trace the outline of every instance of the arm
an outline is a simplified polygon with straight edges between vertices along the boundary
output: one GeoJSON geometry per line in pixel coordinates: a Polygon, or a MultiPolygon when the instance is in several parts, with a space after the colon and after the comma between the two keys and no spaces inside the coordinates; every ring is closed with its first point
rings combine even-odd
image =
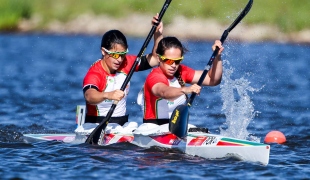
{"type": "MultiPolygon", "coordinates": [[[[218,54],[215,58],[212,66],[204,80],[202,84],[202,85],[213,86],[220,84],[222,76],[223,66],[222,68],[221,54],[224,49],[220,41],[218,40],[217,39],[212,47],[213,51],[215,50],[216,46],[217,46],[220,48],[218,54]]],[[[203,72],[204,71],[198,70],[195,73],[192,83],[197,83],[203,72]]]]}
{"type": "Polygon", "coordinates": [[[154,34],[154,45],[152,50],[152,54],[148,54],[147,57],[147,59],[149,63],[149,65],[153,67],[158,65],[159,61],[158,60],[157,54],[156,52],[159,41],[163,38],[162,32],[163,34],[163,24],[162,22],[158,22],[158,12],[157,15],[153,17],[152,22],[152,24],[159,23],[154,34]]]}
{"type": "Polygon", "coordinates": [[[172,100],[177,98],[181,96],[182,95],[186,94],[190,94],[190,93],[194,92],[199,94],[201,89],[201,87],[196,84],[192,85],[188,87],[184,87],[186,86],[180,88],[167,86],[166,84],[162,83],[156,83],[152,88],[152,92],[155,96],[160,97],[164,99],[168,99],[172,100]]]}
{"type": "Polygon", "coordinates": [[[98,104],[103,101],[107,99],[111,100],[115,100],[119,101],[123,98],[125,94],[124,92],[120,90],[116,90],[109,92],[100,92],[95,89],[91,88],[85,91],[87,92],[84,93],[84,97],[87,102],[88,103],[94,105],[98,104]]]}

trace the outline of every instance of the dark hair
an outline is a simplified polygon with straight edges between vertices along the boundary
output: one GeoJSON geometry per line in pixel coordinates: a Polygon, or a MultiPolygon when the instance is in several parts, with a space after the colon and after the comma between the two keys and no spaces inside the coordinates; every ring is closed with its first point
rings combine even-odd
{"type": "Polygon", "coordinates": [[[172,48],[172,47],[177,48],[181,50],[181,56],[182,56],[188,51],[176,37],[164,37],[163,40],[162,38],[158,44],[158,46],[156,52],[157,54],[164,55],[166,50],[172,48]]]}
{"type": "MultiPolygon", "coordinates": [[[[181,50],[181,56],[182,56],[188,51],[176,37],[166,37],[162,39],[161,39],[159,43],[157,48],[156,53],[160,55],[164,55],[166,50],[172,48],[172,47],[177,48],[181,50]]],[[[181,87],[185,86],[185,83],[182,78],[181,75],[180,66],[174,75],[178,80],[178,81],[181,86],[181,87]]]]}
{"type": "Polygon", "coordinates": [[[123,33],[118,30],[111,30],[107,32],[102,36],[101,47],[103,47],[109,50],[110,49],[112,49],[115,44],[119,44],[122,45],[126,50],[128,47],[128,46],[126,38],[123,33]]]}

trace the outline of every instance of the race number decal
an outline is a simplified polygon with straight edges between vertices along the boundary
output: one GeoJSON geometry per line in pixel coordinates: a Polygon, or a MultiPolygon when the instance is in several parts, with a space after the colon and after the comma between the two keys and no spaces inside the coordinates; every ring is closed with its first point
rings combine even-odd
{"type": "Polygon", "coordinates": [[[202,146],[203,144],[206,145],[210,145],[215,143],[216,139],[216,137],[212,136],[196,136],[198,137],[194,137],[193,140],[192,138],[188,144],[188,146],[202,146]]]}
{"type": "Polygon", "coordinates": [[[207,136],[207,138],[205,142],[206,145],[210,145],[216,143],[216,137],[212,136],[207,136]]]}

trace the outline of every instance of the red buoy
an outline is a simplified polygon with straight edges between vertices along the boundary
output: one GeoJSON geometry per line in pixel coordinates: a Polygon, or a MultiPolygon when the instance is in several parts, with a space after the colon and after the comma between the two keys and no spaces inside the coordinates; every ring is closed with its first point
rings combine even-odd
{"type": "Polygon", "coordinates": [[[264,142],[267,143],[276,143],[281,144],[286,142],[286,138],[284,134],[282,132],[278,131],[272,131],[268,133],[265,138],[264,142]]]}

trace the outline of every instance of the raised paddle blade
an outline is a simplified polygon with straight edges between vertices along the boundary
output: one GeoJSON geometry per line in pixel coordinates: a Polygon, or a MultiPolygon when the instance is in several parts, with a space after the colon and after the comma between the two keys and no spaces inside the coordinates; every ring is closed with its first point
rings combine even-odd
{"type": "MultiPolygon", "coordinates": [[[[98,144],[99,139],[101,134],[104,134],[105,129],[117,105],[118,101],[114,101],[106,117],[105,121],[102,121],[94,130],[88,137],[85,142],[86,143],[94,144],[98,144]]],[[[158,25],[153,25],[137,56],[137,57],[122,85],[120,90],[124,91],[132,76],[137,66],[140,62],[140,60],[145,50],[156,30],[157,26],[158,25]]],[[[166,0],[158,16],[158,21],[160,22],[168,7],[172,0],[166,0]]]]}
{"type": "MultiPolygon", "coordinates": [[[[170,119],[169,126],[169,131],[174,134],[180,138],[184,137],[186,135],[187,131],[187,125],[185,126],[182,124],[177,124],[179,123],[188,122],[189,113],[188,112],[188,108],[184,108],[183,106],[190,107],[193,101],[196,96],[196,93],[192,93],[190,97],[187,101],[186,105],[180,106],[179,106],[174,110],[170,119]],[[177,116],[179,114],[187,114],[187,116],[183,117],[188,119],[184,120],[178,120],[181,118],[177,116]],[[175,123],[171,123],[175,119],[176,119],[175,123]],[[177,129],[179,128],[184,128],[182,129],[177,129]],[[184,111],[186,112],[181,112],[184,111]]],[[[230,31],[245,17],[250,10],[252,6],[253,2],[253,0],[249,0],[249,1],[246,6],[243,10],[238,16],[235,20],[223,33],[220,40],[223,44],[226,39],[227,38],[230,31]]],[[[208,62],[208,63],[201,76],[197,84],[201,86],[208,72],[211,68],[213,62],[218,53],[219,49],[217,46],[216,48],[208,62]]]]}
{"type": "Polygon", "coordinates": [[[226,30],[229,32],[245,17],[248,13],[252,7],[253,3],[253,0],[249,0],[249,1],[243,10],[235,20],[226,30]]]}
{"type": "Polygon", "coordinates": [[[185,138],[187,134],[188,125],[189,111],[189,107],[186,105],[178,105],[171,116],[171,118],[169,122],[169,131],[176,135],[177,137],[181,138],[185,138]]]}

